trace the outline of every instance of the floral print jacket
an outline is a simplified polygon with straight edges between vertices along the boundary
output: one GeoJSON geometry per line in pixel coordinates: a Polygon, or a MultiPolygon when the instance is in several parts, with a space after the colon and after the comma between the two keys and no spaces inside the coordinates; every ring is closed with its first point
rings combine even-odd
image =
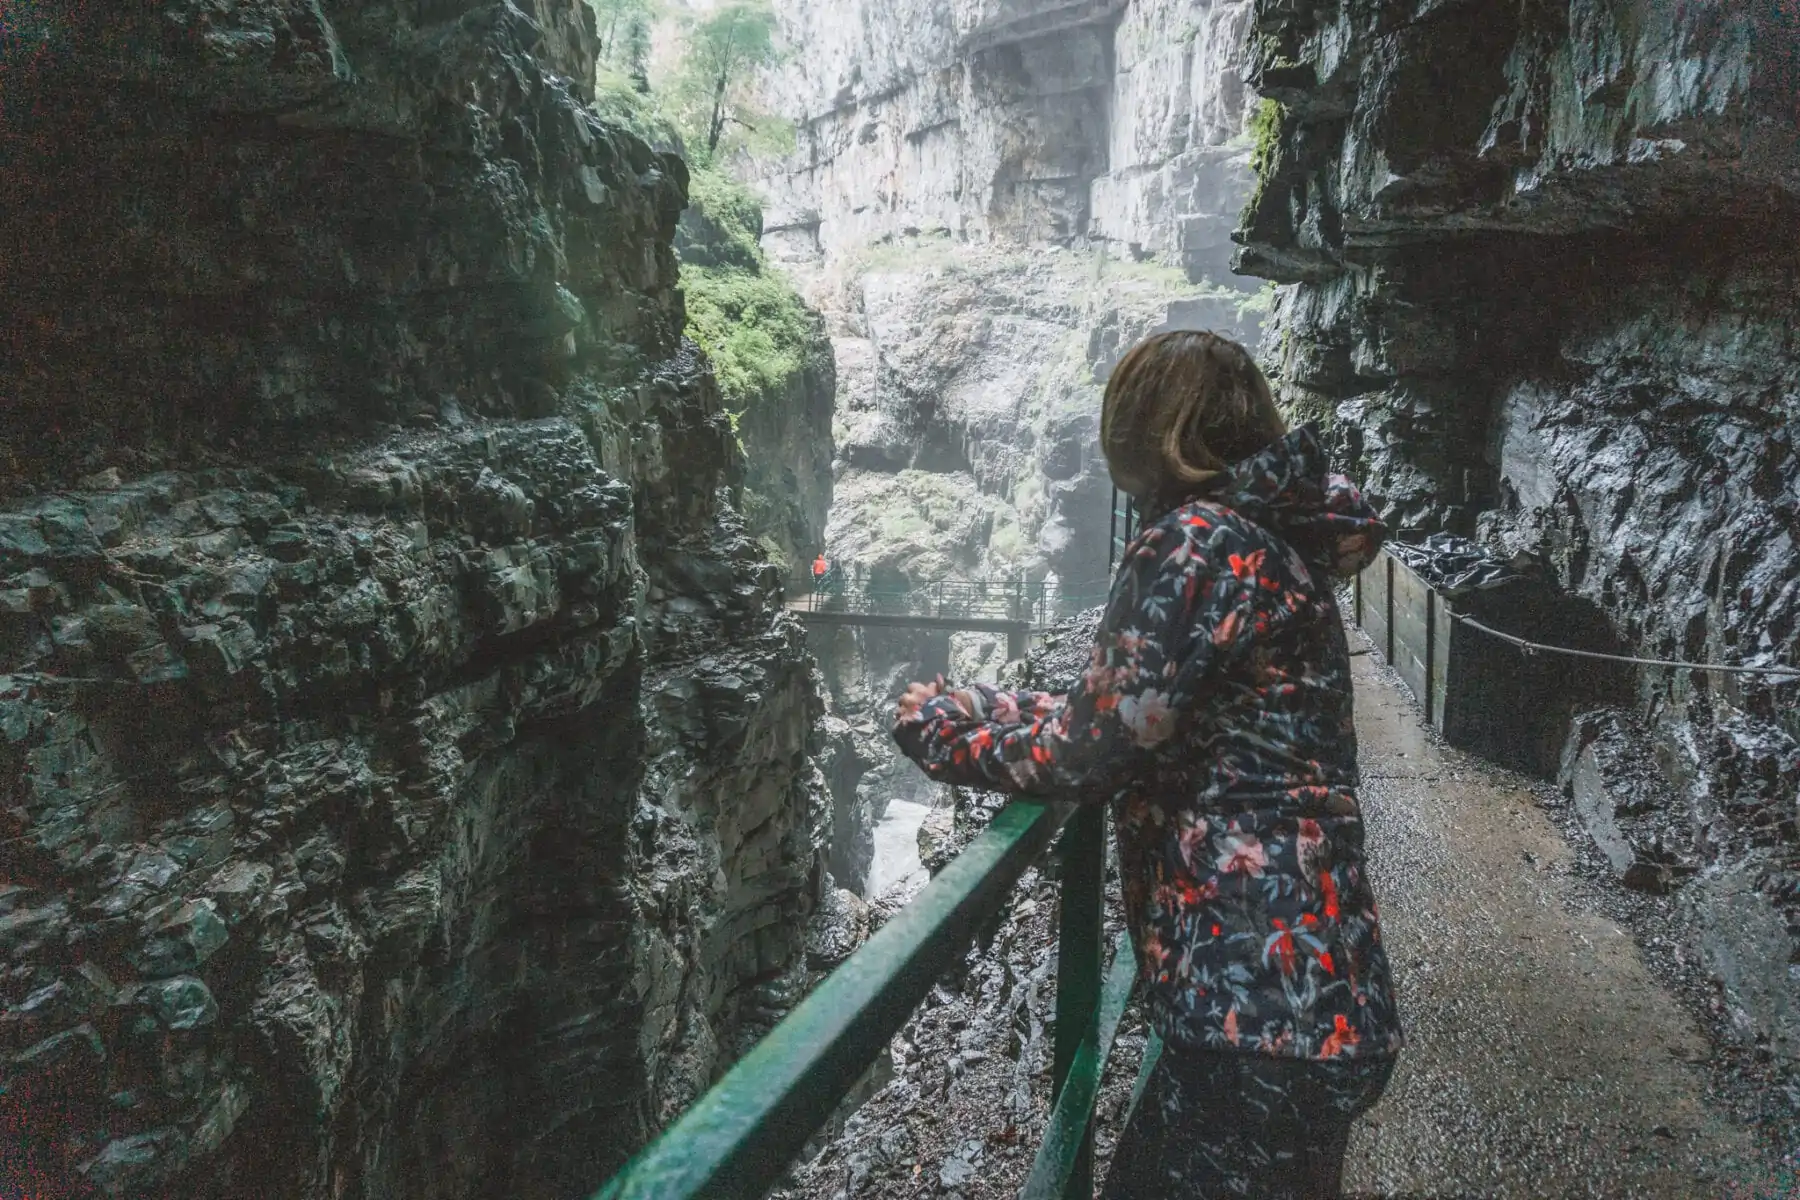
{"type": "Polygon", "coordinates": [[[1083,682],[1068,698],[975,686],[945,690],[895,727],[900,746],[934,779],[963,786],[1015,792],[1064,793],[1114,801],[1127,913],[1152,1021],[1165,1042],[1188,1049],[1230,1049],[1312,1059],[1386,1056],[1400,1049],[1401,1035],[1364,854],[1348,651],[1330,576],[1352,574],[1373,558],[1386,530],[1349,480],[1331,473],[1312,430],[1303,426],[1237,467],[1199,497],[1149,523],[1124,553],[1083,682]]]}

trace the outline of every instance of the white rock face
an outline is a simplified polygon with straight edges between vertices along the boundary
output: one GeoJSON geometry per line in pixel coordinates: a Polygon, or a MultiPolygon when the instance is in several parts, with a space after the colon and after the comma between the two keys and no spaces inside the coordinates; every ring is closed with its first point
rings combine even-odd
{"type": "Polygon", "coordinates": [[[1241,76],[1251,13],[1249,0],[1222,0],[1209,4],[1186,0],[1150,0],[1130,5],[1114,32],[1115,71],[1110,99],[1107,171],[1090,184],[1090,234],[1181,264],[1192,277],[1228,278],[1231,250],[1229,236],[1252,186],[1244,128],[1252,102],[1241,76]]]}
{"type": "Polygon", "coordinates": [[[1187,268],[1191,278],[1225,276],[1227,236],[1250,189],[1244,128],[1250,99],[1242,80],[1250,0],[783,0],[779,5],[790,44],[804,48],[774,81],[772,92],[798,123],[799,148],[793,159],[766,176],[768,245],[780,258],[805,262],[888,236],[922,231],[1027,244],[1103,239],[1187,268]]]}
{"type": "MultiPolygon", "coordinates": [[[[1062,591],[1065,611],[1096,603],[1106,591],[1111,485],[1097,438],[1102,383],[1131,343],[1162,328],[1213,328],[1255,345],[1257,286],[1229,275],[1230,233],[1251,190],[1247,121],[1253,100],[1242,83],[1250,0],[776,0],[788,45],[798,48],[767,89],[797,126],[797,152],[754,180],[765,196],[764,248],[790,270],[829,323],[837,367],[835,495],[825,534],[826,554],[891,588],[949,579],[1045,581],[1062,591]]],[[[885,730],[887,702],[905,680],[947,671],[957,678],[993,677],[1006,653],[1003,639],[868,630],[836,640],[822,655],[845,715],[885,730]]]]}

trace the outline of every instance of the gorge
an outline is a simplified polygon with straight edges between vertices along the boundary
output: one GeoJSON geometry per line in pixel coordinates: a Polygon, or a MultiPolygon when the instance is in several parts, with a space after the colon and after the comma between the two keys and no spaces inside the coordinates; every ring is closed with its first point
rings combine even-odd
{"type": "MultiPolygon", "coordinates": [[[[1536,640],[1646,658],[1758,666],[1800,663],[1800,13],[1791,4],[1641,0],[778,0],[779,59],[758,84],[794,142],[690,167],[680,141],[622,123],[595,81],[603,30],[585,0],[158,0],[131,11],[29,4],[0,37],[0,759],[0,1196],[564,1199],[591,1194],[919,885],[908,842],[936,869],[983,805],[931,786],[891,749],[886,712],[908,678],[1018,673],[993,634],[807,629],[786,608],[813,553],[888,588],[979,578],[1044,582],[1067,617],[1105,596],[1111,491],[1096,432],[1105,374],[1132,343],[1162,328],[1215,328],[1256,348],[1290,416],[1313,421],[1401,538],[1467,534],[1534,580],[1544,598],[1536,640]],[[779,369],[744,370],[732,334],[763,329],[779,369]]],[[[1753,1121],[1779,1158],[1800,1141],[1800,684],[1644,665],[1600,693],[1546,699],[1544,744],[1516,764],[1562,781],[1640,853],[1679,867],[1659,933],[1699,964],[1715,1051],[1758,1072],[1753,1121]]],[[[1012,1061],[1006,1103],[1040,1110],[1048,890],[1036,877],[935,1022],[872,1113],[890,1121],[927,1045],[1012,1061]]],[[[983,1196],[981,1148],[905,1163],[875,1115],[829,1140],[805,1194],[983,1196]]]]}

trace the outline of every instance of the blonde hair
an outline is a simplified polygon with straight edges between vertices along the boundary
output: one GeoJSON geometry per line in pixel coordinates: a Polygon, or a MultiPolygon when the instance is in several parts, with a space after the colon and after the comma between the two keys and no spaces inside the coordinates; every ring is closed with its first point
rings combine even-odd
{"type": "Polygon", "coordinates": [[[1197,491],[1239,461],[1254,454],[1287,433],[1286,423],[1275,405],[1268,382],[1247,351],[1234,341],[1206,331],[1171,331],[1150,336],[1130,350],[1112,371],[1105,388],[1100,427],[1102,449],[1116,486],[1143,503],[1175,502],[1197,491]]]}

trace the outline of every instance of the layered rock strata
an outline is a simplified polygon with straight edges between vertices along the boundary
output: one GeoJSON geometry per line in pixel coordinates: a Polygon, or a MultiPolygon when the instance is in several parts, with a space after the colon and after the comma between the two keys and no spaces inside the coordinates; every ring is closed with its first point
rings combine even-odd
{"type": "Polygon", "coordinates": [[[1191,277],[1225,281],[1229,229],[1249,185],[1242,64],[1251,5],[1245,0],[1029,0],[998,4],[958,1],[894,5],[854,0],[849,7],[791,0],[779,5],[790,42],[807,48],[775,81],[779,103],[798,120],[799,150],[762,182],[772,197],[768,239],[789,258],[838,253],[911,232],[939,231],[970,240],[1032,245],[1095,238],[1184,267],[1191,277]]]}
{"type": "Polygon", "coordinates": [[[776,78],[774,92],[797,121],[799,150],[757,179],[768,198],[763,245],[801,278],[830,321],[839,367],[839,494],[827,540],[840,558],[861,557],[895,582],[975,576],[1047,578],[1084,598],[1104,581],[1107,504],[1105,469],[1093,452],[1100,380],[1137,337],[1164,327],[1213,327],[1255,341],[1257,297],[1228,277],[1229,230],[1250,187],[1247,95],[1239,78],[1249,5],[1185,0],[1074,4],[1037,0],[1008,5],[830,6],[795,0],[780,7],[790,42],[807,47],[776,78]]]}
{"type": "MultiPolygon", "coordinates": [[[[1586,613],[1602,616],[1612,647],[1649,657],[1744,664],[1800,661],[1800,456],[1800,348],[1793,336],[1800,272],[1792,231],[1800,203],[1800,17],[1781,5],[1544,4],[1295,5],[1257,3],[1250,82],[1279,106],[1269,162],[1239,233],[1241,269],[1287,283],[1270,339],[1283,399],[1332,425],[1344,458],[1400,530],[1473,532],[1556,587],[1571,620],[1518,632],[1563,645],[1586,613]]],[[[1786,960],[1741,931],[1785,927],[1792,954],[1800,954],[1800,722],[1795,686],[1762,677],[1643,668],[1634,693],[1612,697],[1649,723],[1660,764],[1688,808],[1681,847],[1662,847],[1701,874],[1684,887],[1744,1036],[1778,1055],[1800,1057],[1791,1016],[1800,1000],[1786,960]]]]}
{"type": "Polygon", "coordinates": [[[822,890],[829,819],[817,677],[769,566],[737,515],[744,465],[706,362],[685,342],[672,239],[687,180],[681,163],[594,119],[581,88],[593,63],[591,16],[580,4],[164,3],[132,9],[68,6],[43,19],[24,69],[0,77],[6,335],[0,355],[0,964],[0,1191],[124,1197],[565,1197],[590,1191],[806,983],[805,919],[822,890]]]}

